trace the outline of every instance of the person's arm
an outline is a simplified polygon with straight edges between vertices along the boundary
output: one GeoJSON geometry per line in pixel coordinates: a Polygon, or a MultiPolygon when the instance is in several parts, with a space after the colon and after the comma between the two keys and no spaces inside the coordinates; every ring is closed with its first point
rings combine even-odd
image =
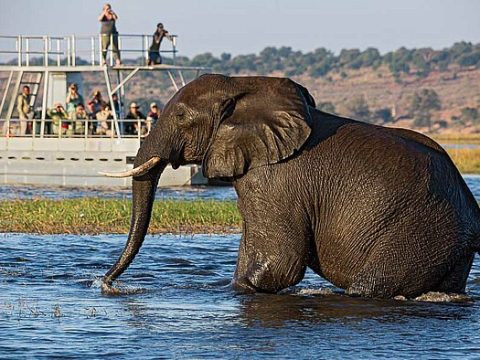
{"type": "Polygon", "coordinates": [[[98,18],[98,22],[99,20],[100,22],[104,20],[102,19],[106,16],[106,12],[107,11],[103,10],[102,11],[98,18]]]}
{"type": "Polygon", "coordinates": [[[71,94],[70,91],[67,95],[66,100],[67,105],[71,100],[71,94]]]}
{"type": "Polygon", "coordinates": [[[173,36],[169,34],[169,32],[165,30],[164,36],[168,39],[168,40],[173,41],[173,36]]]}
{"type": "Polygon", "coordinates": [[[110,10],[110,13],[114,21],[115,19],[115,21],[118,20],[118,15],[112,10],[110,10]]]}

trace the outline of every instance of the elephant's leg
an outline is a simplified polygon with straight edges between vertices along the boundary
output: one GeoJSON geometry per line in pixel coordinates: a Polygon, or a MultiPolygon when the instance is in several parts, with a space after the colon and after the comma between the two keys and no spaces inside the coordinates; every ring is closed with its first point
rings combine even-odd
{"type": "Polygon", "coordinates": [[[235,290],[242,292],[267,292],[274,293],[298,283],[303,279],[308,260],[308,238],[304,237],[304,232],[289,231],[283,226],[277,222],[273,222],[267,227],[256,224],[245,223],[233,283],[235,290]]]}
{"type": "MultiPolygon", "coordinates": [[[[435,264],[431,261],[420,271],[412,256],[393,256],[395,250],[389,251],[384,249],[372,255],[360,272],[354,278],[353,283],[346,289],[349,295],[369,297],[391,298],[397,295],[413,298],[430,291],[437,291],[449,293],[463,293],[471,265],[473,261],[474,254],[468,254],[457,257],[452,268],[446,263],[439,262],[435,264]]],[[[434,258],[433,254],[424,254],[424,258],[434,258]]]]}
{"type": "Polygon", "coordinates": [[[474,255],[473,251],[471,254],[461,257],[451,271],[442,281],[436,289],[436,291],[447,293],[464,293],[469,272],[472,265],[475,253],[474,255]]]}

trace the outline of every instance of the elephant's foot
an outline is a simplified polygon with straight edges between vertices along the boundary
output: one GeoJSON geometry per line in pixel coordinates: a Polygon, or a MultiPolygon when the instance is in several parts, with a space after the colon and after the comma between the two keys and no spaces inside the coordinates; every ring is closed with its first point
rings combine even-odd
{"type": "Polygon", "coordinates": [[[121,289],[114,287],[107,283],[103,282],[101,288],[102,293],[103,295],[112,296],[118,296],[129,295],[140,294],[146,292],[146,290],[141,288],[135,289],[121,289]]]}

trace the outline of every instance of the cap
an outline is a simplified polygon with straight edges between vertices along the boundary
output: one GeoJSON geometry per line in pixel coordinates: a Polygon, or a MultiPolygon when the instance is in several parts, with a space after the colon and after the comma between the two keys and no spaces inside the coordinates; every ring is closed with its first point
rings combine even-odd
{"type": "Polygon", "coordinates": [[[150,105],[150,108],[155,107],[157,107],[157,104],[154,102],[153,101],[150,105]]]}
{"type": "Polygon", "coordinates": [[[130,108],[139,108],[139,106],[134,102],[133,101],[130,105],[130,108]]]}

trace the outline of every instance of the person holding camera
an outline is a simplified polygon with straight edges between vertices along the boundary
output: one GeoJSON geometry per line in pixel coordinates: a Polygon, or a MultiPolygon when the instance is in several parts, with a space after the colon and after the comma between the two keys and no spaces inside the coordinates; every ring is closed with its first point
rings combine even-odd
{"type": "Polygon", "coordinates": [[[78,88],[77,84],[73,83],[72,83],[69,88],[66,99],[66,110],[69,115],[75,113],[77,105],[79,104],[83,104],[84,100],[82,96],[78,92],[78,88]]]}
{"type": "Polygon", "coordinates": [[[173,41],[173,37],[169,33],[164,27],[162,23],[158,23],[157,28],[152,37],[152,42],[149,49],[149,57],[148,64],[149,66],[163,63],[162,62],[162,58],[160,54],[160,46],[163,39],[165,37],[171,41],[173,41]]]}
{"type": "Polygon", "coordinates": [[[117,66],[121,64],[120,55],[118,47],[118,32],[116,28],[116,20],[118,20],[118,16],[112,9],[110,4],[106,3],[103,7],[102,11],[98,18],[101,23],[101,36],[102,58],[102,65],[106,65],[106,59],[108,47],[112,42],[112,48],[113,56],[115,60],[117,66]]]}

